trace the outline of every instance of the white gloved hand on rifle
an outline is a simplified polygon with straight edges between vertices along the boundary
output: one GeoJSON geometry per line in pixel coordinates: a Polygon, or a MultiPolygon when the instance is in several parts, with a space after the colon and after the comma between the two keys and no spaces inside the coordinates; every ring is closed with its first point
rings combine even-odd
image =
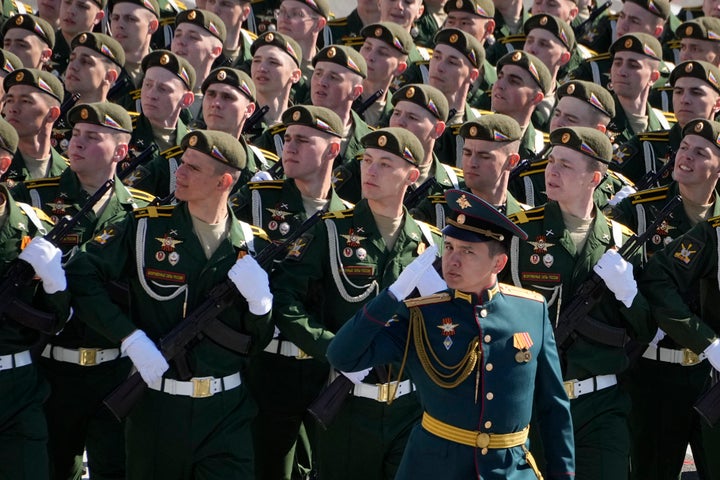
{"type": "Polygon", "coordinates": [[[62,252],[57,247],[47,240],[42,237],[35,237],[20,253],[18,258],[25,261],[31,265],[35,271],[35,273],[42,281],[43,288],[46,293],[51,294],[65,290],[67,286],[65,274],[61,263],[62,259],[62,252]]]}
{"type": "Polygon", "coordinates": [[[607,286],[613,293],[616,299],[629,308],[638,292],[637,284],[633,274],[633,265],[625,260],[616,250],[608,250],[603,255],[593,269],[603,280],[607,286]]]}
{"type": "Polygon", "coordinates": [[[615,206],[619,203],[624,199],[633,194],[637,192],[636,189],[630,186],[626,185],[621,188],[608,202],[608,206],[615,206]]]}
{"type": "Polygon", "coordinates": [[[144,331],[138,329],[123,340],[121,344],[121,352],[129,357],[145,382],[150,385],[160,382],[163,374],[168,370],[169,366],[166,360],[153,342],[147,336],[144,331]]]}
{"type": "Polygon", "coordinates": [[[267,314],[271,310],[273,297],[269,287],[269,282],[267,273],[257,262],[251,255],[246,255],[239,259],[228,272],[228,277],[234,284],[243,297],[247,300],[250,312],[259,316],[267,314]]]}

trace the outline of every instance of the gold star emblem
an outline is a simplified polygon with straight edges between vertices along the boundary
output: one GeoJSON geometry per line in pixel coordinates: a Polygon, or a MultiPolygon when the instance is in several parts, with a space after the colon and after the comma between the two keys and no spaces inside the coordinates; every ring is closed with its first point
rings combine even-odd
{"type": "Polygon", "coordinates": [[[463,194],[458,198],[456,202],[457,204],[461,209],[465,209],[471,207],[471,203],[467,200],[466,196],[463,194]]]}

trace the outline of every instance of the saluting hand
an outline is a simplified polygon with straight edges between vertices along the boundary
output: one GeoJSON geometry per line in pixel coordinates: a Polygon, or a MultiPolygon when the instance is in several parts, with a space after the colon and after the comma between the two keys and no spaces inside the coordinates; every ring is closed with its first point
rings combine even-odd
{"type": "Polygon", "coordinates": [[[437,277],[439,277],[432,266],[436,258],[437,252],[437,247],[432,245],[413,261],[403,270],[395,281],[388,289],[395,297],[399,301],[403,301],[412,292],[414,288],[423,284],[422,290],[432,290],[432,285],[437,285],[437,277]],[[427,278],[427,281],[422,281],[427,278]]]}

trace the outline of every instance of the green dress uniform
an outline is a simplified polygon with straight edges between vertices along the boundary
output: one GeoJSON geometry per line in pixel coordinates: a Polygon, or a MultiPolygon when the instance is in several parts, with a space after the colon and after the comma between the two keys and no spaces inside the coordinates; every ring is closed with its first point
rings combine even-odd
{"type": "Polygon", "coordinates": [[[188,9],[186,4],[180,0],[158,0],[160,10],[159,21],[159,26],[152,36],[150,45],[152,50],[163,49],[169,49],[171,45],[174,36],[175,20],[178,14],[188,9]]]}
{"type": "MultiPolygon", "coordinates": [[[[2,181],[6,182],[11,187],[20,182],[31,180],[29,177],[30,173],[25,161],[20,152],[18,150],[13,157],[12,162],[8,170],[2,177],[2,181]]],[[[61,175],[68,165],[68,160],[51,147],[50,154],[50,159],[48,169],[48,177],[52,177],[61,175]]]]}
{"type": "MultiPolygon", "coordinates": [[[[330,368],[325,359],[325,352],[335,333],[365,303],[397,278],[401,270],[429,245],[439,241],[439,233],[433,233],[428,225],[415,222],[405,210],[403,224],[392,249],[388,249],[379,231],[367,201],[362,199],[353,209],[330,213],[324,216],[324,221],[294,244],[284,262],[278,266],[272,277],[274,292],[274,319],[283,336],[296,347],[293,356],[275,355],[276,368],[285,367],[286,374],[273,379],[276,409],[284,414],[275,421],[285,423],[292,438],[297,438],[297,427],[306,415],[306,409],[327,381],[330,368]],[[292,421],[296,425],[294,433],[289,430],[292,421]]],[[[318,452],[320,478],[368,479],[393,478],[411,427],[419,420],[420,414],[418,399],[407,378],[401,379],[405,386],[404,394],[390,406],[380,394],[377,385],[389,381],[371,373],[346,401],[327,431],[320,432],[318,452]]],[[[271,400],[263,397],[260,402],[271,400]]]]}
{"type": "Polygon", "coordinates": [[[438,25],[436,18],[427,8],[420,17],[414,24],[411,33],[413,36],[413,40],[416,45],[433,48],[434,42],[433,40],[435,35],[442,27],[442,25],[438,25]]]}
{"type": "Polygon", "coordinates": [[[494,17],[495,21],[494,38],[496,42],[501,39],[518,33],[522,33],[522,27],[530,16],[530,12],[523,6],[520,20],[518,24],[519,28],[517,32],[511,30],[510,26],[505,21],[500,11],[496,9],[494,17]]]}
{"type": "Polygon", "coordinates": [[[460,129],[464,123],[475,120],[486,114],[491,114],[492,112],[481,111],[471,107],[466,101],[461,123],[448,124],[444,132],[436,141],[433,150],[433,155],[443,163],[453,167],[460,167],[462,164],[462,151],[464,143],[464,139],[459,134],[460,129]]]}
{"type": "MultiPolygon", "coordinates": [[[[116,343],[140,327],[154,342],[166,334],[207,298],[208,292],[219,283],[227,280],[227,272],[235,262],[239,252],[259,252],[267,243],[267,238],[261,230],[236,220],[230,211],[228,235],[208,260],[193,230],[193,222],[186,203],[182,202],[175,206],[145,208],[136,210],[122,222],[105,229],[86,245],[86,252],[79,252],[66,267],[72,283],[76,312],[92,327],[116,343]],[[128,279],[131,311],[128,315],[110,299],[103,284],[114,279],[128,279]]],[[[152,385],[127,418],[127,478],[194,478],[202,474],[214,478],[253,478],[253,461],[250,423],[255,411],[255,405],[242,380],[248,364],[247,354],[225,349],[204,336],[188,351],[186,357],[193,383],[181,381],[174,363],[159,384],[152,385]]],[[[247,303],[239,294],[233,303],[216,318],[226,326],[252,336],[250,354],[262,351],[273,334],[270,313],[259,316],[249,313],[247,303]]]]}
{"type": "MultiPolygon", "coordinates": [[[[0,477],[11,479],[40,479],[49,477],[47,447],[48,433],[43,404],[51,391],[33,360],[30,350],[38,347],[46,336],[12,319],[7,313],[3,313],[0,323],[0,389],[3,393],[0,400],[0,477]]],[[[13,200],[5,185],[0,185],[0,192],[4,197],[7,216],[0,226],[0,256],[3,262],[0,270],[4,276],[22,248],[35,236],[46,233],[53,227],[44,214],[13,200]]],[[[42,310],[53,313],[56,318],[55,330],[59,332],[68,316],[69,296],[66,291],[46,295],[38,281],[27,286],[20,288],[18,298],[22,301],[42,310]]]]}
{"type": "Polygon", "coordinates": [[[346,17],[331,20],[327,23],[331,34],[331,44],[340,44],[353,47],[359,50],[360,46],[364,43],[364,37],[359,34],[364,26],[356,8],[346,17]]]}
{"type": "Polygon", "coordinates": [[[53,51],[50,62],[50,66],[53,74],[59,77],[63,76],[66,69],[69,63],[69,59],[71,52],[71,48],[62,33],[62,30],[58,29],[55,33],[55,44],[51,51],[53,51]]]}
{"type": "MultiPolygon", "coordinates": [[[[617,375],[626,369],[629,363],[623,344],[597,338],[591,339],[580,335],[561,357],[565,365],[563,376],[570,400],[575,435],[576,467],[580,479],[618,479],[627,477],[630,442],[627,423],[630,406],[628,395],[617,386],[617,375]]],[[[625,242],[631,233],[627,228],[607,219],[599,209],[595,208],[595,218],[582,251],[578,252],[565,226],[559,205],[551,200],[545,206],[515,214],[510,218],[528,233],[529,241],[523,242],[512,239],[510,267],[503,275],[519,287],[531,289],[543,294],[548,301],[551,323],[556,324],[563,306],[571,302],[578,288],[590,275],[593,267],[607,250],[625,242]]],[[[593,320],[611,329],[624,329],[629,336],[645,342],[652,337],[648,304],[640,294],[636,295],[630,309],[617,301],[611,291],[607,290],[590,315],[593,320]]],[[[627,261],[639,266],[642,254],[638,253],[627,261]]]]}
{"type": "MultiPolygon", "coordinates": [[[[643,133],[634,136],[628,141],[623,143],[614,155],[612,168],[634,183],[638,182],[648,173],[655,172],[673,158],[677,152],[682,138],[682,129],[679,124],[675,124],[671,129],[643,133]]],[[[665,178],[661,180],[661,186],[669,183],[672,179],[669,173],[665,178]]]]}

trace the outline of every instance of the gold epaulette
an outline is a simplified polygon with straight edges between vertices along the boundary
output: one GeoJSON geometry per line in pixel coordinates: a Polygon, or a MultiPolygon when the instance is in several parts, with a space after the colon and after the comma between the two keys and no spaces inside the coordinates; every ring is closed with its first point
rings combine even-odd
{"type": "Polygon", "coordinates": [[[141,208],[134,210],[134,215],[136,219],[145,218],[149,218],[168,217],[172,216],[173,211],[175,207],[173,204],[169,206],[152,206],[141,208]]]}
{"type": "Polygon", "coordinates": [[[614,221],[610,218],[606,218],[608,226],[612,231],[613,225],[613,223],[620,225],[622,234],[629,237],[629,236],[633,236],[635,233],[634,231],[625,225],[621,223],[614,221]]]}
{"type": "Polygon", "coordinates": [[[661,111],[663,115],[667,121],[673,123],[677,123],[677,118],[674,112],[661,111]]]}
{"type": "Polygon", "coordinates": [[[717,217],[713,217],[707,220],[711,225],[714,228],[720,227],[720,216],[715,216],[717,217]]]}
{"type": "Polygon", "coordinates": [[[271,135],[275,135],[286,131],[287,127],[286,125],[281,123],[281,124],[276,125],[269,128],[268,130],[271,135]]]}
{"type": "Polygon", "coordinates": [[[593,62],[597,61],[608,60],[612,58],[611,54],[608,52],[604,52],[606,53],[601,53],[588,59],[587,62],[593,62]]]}
{"type": "Polygon", "coordinates": [[[667,141],[670,134],[670,130],[658,130],[660,131],[649,132],[645,132],[638,134],[638,139],[641,141],[667,141]]]}
{"type": "Polygon", "coordinates": [[[434,234],[438,236],[443,236],[442,232],[436,225],[425,222],[419,221],[415,221],[418,223],[422,223],[426,225],[432,234],[434,234]]]}
{"type": "Polygon", "coordinates": [[[480,115],[492,115],[495,113],[493,112],[488,110],[480,109],[476,109],[479,111],[480,115]]]}
{"type": "Polygon", "coordinates": [[[343,45],[351,47],[360,46],[364,45],[365,38],[363,37],[352,37],[346,36],[341,39],[343,45]]]}
{"type": "Polygon", "coordinates": [[[663,86],[655,88],[653,88],[653,90],[661,92],[669,91],[673,91],[674,87],[673,87],[669,85],[663,85],[663,86]]]}
{"type": "Polygon", "coordinates": [[[126,187],[131,194],[134,199],[143,200],[141,201],[152,202],[157,198],[155,196],[147,192],[131,187],[126,187]]]}
{"type": "Polygon", "coordinates": [[[417,46],[416,45],[416,50],[425,62],[426,61],[430,61],[433,55],[433,49],[427,47],[417,46]]]}
{"type": "Polygon", "coordinates": [[[253,147],[260,151],[264,157],[268,160],[276,163],[276,162],[280,161],[280,157],[275,153],[271,151],[264,149],[256,147],[253,147]]]}
{"type": "Polygon", "coordinates": [[[176,5],[182,10],[187,10],[187,5],[181,0],[176,0],[176,5]]]}
{"type": "Polygon", "coordinates": [[[629,178],[622,174],[613,170],[608,170],[608,175],[616,179],[625,185],[631,186],[634,187],[635,183],[629,178]]]}
{"type": "MultiPolygon", "coordinates": [[[[135,115],[131,115],[131,119],[132,129],[135,130],[140,117],[139,113],[135,115]]],[[[134,91],[133,91],[129,93],[132,95],[134,91]]],[[[138,89],[137,91],[139,92],[140,90],[138,89]]]]}
{"type": "Polygon", "coordinates": [[[352,209],[341,210],[329,212],[322,216],[323,219],[330,219],[335,218],[340,219],[353,217],[354,213],[354,209],[350,208],[352,209]]]}
{"type": "Polygon", "coordinates": [[[341,17],[327,22],[328,27],[334,27],[347,26],[348,22],[348,21],[347,17],[341,17]]]}
{"type": "Polygon", "coordinates": [[[258,35],[250,30],[242,29],[242,32],[250,38],[253,42],[258,39],[258,35]]]}
{"type": "Polygon", "coordinates": [[[516,42],[525,41],[527,35],[523,34],[516,34],[514,35],[509,35],[504,37],[499,41],[503,44],[507,44],[509,43],[516,42]]]}
{"type": "Polygon", "coordinates": [[[254,225],[249,225],[251,229],[253,236],[260,238],[269,242],[271,241],[266,232],[261,228],[254,225]]]}
{"type": "Polygon", "coordinates": [[[274,189],[278,190],[282,189],[285,180],[265,180],[267,181],[248,182],[248,186],[251,190],[266,189],[274,189]]]}
{"type": "Polygon", "coordinates": [[[173,158],[179,155],[181,155],[185,151],[179,146],[173,146],[161,152],[160,151],[160,155],[167,159],[173,158]]]}
{"type": "Polygon", "coordinates": [[[662,186],[664,187],[659,187],[645,190],[635,193],[629,196],[632,204],[638,204],[645,203],[658,200],[667,199],[669,191],[669,186],[662,186]]]}
{"type": "Polygon", "coordinates": [[[167,26],[174,25],[175,21],[175,17],[169,16],[165,16],[160,18],[159,22],[160,26],[167,26]]]}
{"type": "Polygon", "coordinates": [[[523,224],[532,221],[536,220],[540,220],[544,218],[544,205],[530,210],[516,212],[508,216],[510,220],[517,224],[523,224]]]}
{"type": "Polygon", "coordinates": [[[681,44],[680,39],[673,39],[666,42],[666,46],[671,49],[676,49],[681,48],[681,44]]]}
{"type": "Polygon", "coordinates": [[[537,292],[518,287],[508,284],[500,283],[499,288],[500,292],[506,295],[530,299],[540,302],[544,302],[544,296],[537,292]]]}
{"type": "Polygon", "coordinates": [[[427,197],[431,202],[433,204],[443,204],[447,203],[444,194],[434,194],[436,195],[431,195],[427,197]]]}
{"type": "Polygon", "coordinates": [[[50,177],[36,179],[32,179],[24,182],[25,187],[29,190],[34,189],[48,187],[55,187],[59,186],[60,182],[60,176],[50,177]]]}
{"type": "Polygon", "coordinates": [[[405,305],[409,308],[433,304],[446,302],[451,300],[451,295],[446,292],[438,293],[426,296],[413,298],[404,300],[405,305]]]}
{"type": "Polygon", "coordinates": [[[543,142],[547,144],[548,143],[550,142],[550,134],[545,132],[542,132],[543,138],[543,142]]]}

